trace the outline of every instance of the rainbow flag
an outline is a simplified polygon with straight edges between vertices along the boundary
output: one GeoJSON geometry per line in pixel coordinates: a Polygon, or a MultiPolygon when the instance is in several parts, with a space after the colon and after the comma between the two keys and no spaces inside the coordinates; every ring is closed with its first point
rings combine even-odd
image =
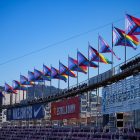
{"type": "Polygon", "coordinates": [[[40,71],[36,69],[34,69],[34,81],[37,82],[44,82],[43,77],[43,72],[40,71]]]}
{"type": "Polygon", "coordinates": [[[51,81],[51,69],[44,65],[43,66],[43,79],[49,81],[51,81]]]}
{"type": "Polygon", "coordinates": [[[140,35],[140,19],[139,19],[127,14],[125,14],[125,34],[128,35],[126,34],[133,35],[140,35]]]}
{"type": "MultiPolygon", "coordinates": [[[[112,52],[112,49],[111,48],[101,36],[99,36],[99,42],[100,46],[98,47],[100,47],[100,51],[98,52],[102,53],[105,53],[112,52]]],[[[114,52],[113,53],[119,61],[120,60],[121,60],[119,57],[118,58],[114,52]]]]}
{"type": "MultiPolygon", "coordinates": [[[[116,46],[120,45],[125,46],[125,31],[119,29],[115,27],[113,29],[113,45],[116,46]]],[[[126,35],[126,46],[132,47],[135,51],[137,48],[138,43],[139,45],[139,39],[133,35],[126,35]]]]}
{"type": "Polygon", "coordinates": [[[60,74],[61,75],[65,75],[75,78],[77,77],[75,73],[72,72],[74,71],[69,70],[68,67],[67,67],[60,62],[59,61],[60,72],[59,70],[60,74]]]}
{"type": "Polygon", "coordinates": [[[28,81],[28,78],[24,77],[26,76],[20,75],[20,81],[21,85],[34,85],[36,84],[32,81],[28,81]]]}
{"type": "Polygon", "coordinates": [[[91,46],[89,46],[89,59],[90,61],[94,61],[99,62],[97,61],[102,62],[106,64],[112,64],[112,62],[108,59],[106,58],[102,55],[95,49],[91,46]]]}
{"type": "Polygon", "coordinates": [[[13,89],[16,90],[23,90],[27,91],[27,88],[23,85],[19,84],[21,83],[15,80],[13,80],[13,89]]]}
{"type": "Polygon", "coordinates": [[[28,71],[28,81],[34,81],[34,72],[28,71]]]}
{"type": "Polygon", "coordinates": [[[0,88],[0,96],[4,98],[6,101],[6,99],[4,94],[1,90],[0,88]]]}
{"type": "Polygon", "coordinates": [[[55,69],[57,68],[51,67],[51,79],[56,79],[65,80],[63,81],[67,82],[68,76],[66,75],[61,75],[59,74],[59,70],[55,69]]]}
{"type": "Polygon", "coordinates": [[[89,67],[94,67],[95,68],[99,66],[93,62],[88,60],[83,54],[78,51],[78,66],[88,66],[89,64],[89,67]]]}
{"type": "Polygon", "coordinates": [[[13,93],[17,94],[17,91],[16,90],[12,90],[14,89],[6,83],[5,84],[5,92],[12,93],[13,93]]]}
{"type": "Polygon", "coordinates": [[[68,61],[69,67],[68,65],[69,70],[77,71],[77,67],[78,69],[78,72],[81,72],[87,74],[87,66],[78,66],[80,65],[77,66],[77,61],[74,59],[70,57],[69,56],[68,61]]]}

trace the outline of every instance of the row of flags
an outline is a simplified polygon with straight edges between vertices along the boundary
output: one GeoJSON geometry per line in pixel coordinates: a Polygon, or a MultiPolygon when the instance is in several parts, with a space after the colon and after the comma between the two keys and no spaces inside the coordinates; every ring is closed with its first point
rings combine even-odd
{"type": "Polygon", "coordinates": [[[5,83],[5,92],[12,93],[17,93],[17,90],[27,90],[27,86],[26,88],[25,85],[34,86],[35,86],[35,82],[44,82],[45,80],[47,81],[51,81],[51,79],[59,79],[64,81],[67,82],[68,76],[75,78],[78,76],[72,71],[76,71],[81,72],[85,74],[87,74],[87,69],[88,65],[90,67],[96,68],[99,66],[92,61],[96,61],[100,60],[100,62],[102,62],[106,64],[111,64],[112,62],[100,54],[98,59],[98,51],[93,48],[94,47],[89,46],[89,49],[90,55],[88,60],[83,54],[78,51],[77,53],[78,57],[78,61],[70,57],[68,57],[68,67],[67,67],[59,61],[59,70],[53,67],[50,68],[43,64],[43,72],[36,69],[34,69],[34,72],[28,71],[28,78],[22,75],[20,75],[20,82],[15,80],[13,80],[13,85],[12,87],[5,83]]]}
{"type": "MultiPolygon", "coordinates": [[[[104,39],[100,36],[99,37],[99,46],[100,50],[98,51],[90,45],[89,45],[88,49],[89,53],[88,59],[81,53],[78,50],[77,53],[77,60],[74,59],[70,57],[68,57],[68,67],[67,67],[60,62],[59,63],[59,70],[51,66],[51,68],[48,67],[43,64],[43,72],[36,69],[34,69],[34,72],[28,71],[28,78],[22,75],[20,75],[20,82],[13,80],[13,87],[9,86],[6,82],[5,85],[5,92],[11,93],[15,93],[16,95],[17,91],[15,90],[26,90],[28,89],[24,86],[27,85],[34,86],[35,84],[35,82],[44,82],[45,80],[50,81],[52,80],[50,79],[58,79],[62,80],[66,82],[69,76],[75,78],[77,77],[75,73],[72,71],[76,71],[81,72],[85,74],[87,74],[87,67],[91,67],[96,68],[99,66],[93,62],[101,62],[107,64],[112,64],[113,62],[108,59],[101,54],[102,53],[109,53],[109,52],[113,53],[115,57],[119,60],[121,60],[113,51],[111,48],[104,39]]],[[[127,14],[125,16],[125,31],[122,30],[115,27],[112,27],[113,36],[112,43],[113,41],[113,46],[117,46],[119,45],[126,46],[124,45],[131,47],[135,50],[137,49],[137,45],[139,44],[139,39],[133,35],[140,35],[140,19],[138,19],[134,17],[127,14]]],[[[0,96],[4,97],[4,93],[0,91],[0,96]]]]}

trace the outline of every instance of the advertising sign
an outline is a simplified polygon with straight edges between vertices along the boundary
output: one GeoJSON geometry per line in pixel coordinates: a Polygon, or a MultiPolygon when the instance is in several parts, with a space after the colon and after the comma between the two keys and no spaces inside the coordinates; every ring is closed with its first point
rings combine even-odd
{"type": "Polygon", "coordinates": [[[72,98],[62,101],[58,102],[56,102],[51,104],[51,120],[60,120],[74,118],[78,118],[79,116],[79,96],[76,97],[72,98]]]}
{"type": "Polygon", "coordinates": [[[45,113],[44,110],[44,103],[41,103],[37,104],[26,106],[14,108],[7,109],[7,121],[14,120],[22,120],[33,119],[37,119],[44,118],[45,113]]]}
{"type": "Polygon", "coordinates": [[[133,77],[132,77],[113,84],[102,89],[102,114],[109,114],[121,112],[126,112],[139,109],[140,107],[140,75],[138,75],[133,77]]]}

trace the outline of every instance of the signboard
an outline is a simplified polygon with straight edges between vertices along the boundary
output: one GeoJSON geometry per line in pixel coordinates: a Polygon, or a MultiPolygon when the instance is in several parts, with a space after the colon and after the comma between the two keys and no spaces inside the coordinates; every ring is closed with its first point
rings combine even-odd
{"type": "Polygon", "coordinates": [[[62,101],[58,102],[56,102],[51,104],[51,120],[60,120],[72,118],[78,118],[79,116],[79,96],[76,97],[72,98],[62,101]]]}
{"type": "Polygon", "coordinates": [[[102,89],[102,114],[109,114],[121,112],[125,112],[139,109],[140,107],[140,75],[139,75],[132,77],[128,79],[120,81],[102,89]]]}
{"type": "Polygon", "coordinates": [[[41,103],[37,104],[26,106],[14,108],[7,109],[7,121],[16,120],[22,120],[33,119],[37,119],[44,118],[45,113],[44,110],[44,103],[41,103]]]}

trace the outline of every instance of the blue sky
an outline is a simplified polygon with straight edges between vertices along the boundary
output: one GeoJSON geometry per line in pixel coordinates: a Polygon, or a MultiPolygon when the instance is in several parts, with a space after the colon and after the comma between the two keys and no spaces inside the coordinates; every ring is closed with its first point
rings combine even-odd
{"type": "MultiPolygon", "coordinates": [[[[12,79],[20,81],[20,73],[25,76],[27,76],[29,70],[34,72],[34,67],[39,70],[43,71],[43,63],[48,67],[52,66],[58,69],[59,67],[59,59],[64,65],[68,66],[68,55],[76,60],[77,49],[87,57],[88,55],[88,40],[95,49],[98,49],[98,33],[105,39],[107,43],[111,46],[112,38],[111,23],[113,22],[114,26],[121,29],[125,30],[125,11],[129,14],[134,16],[140,19],[140,12],[139,8],[140,2],[139,0],[131,1],[133,0],[102,0],[98,1],[94,0],[50,0],[23,0],[0,0],[0,43],[1,53],[0,66],[0,85],[4,87],[4,82],[6,82],[10,85],[12,85],[12,79]],[[22,58],[6,63],[5,62],[12,60],[19,57],[22,58]],[[33,53],[24,57],[20,57],[30,53],[33,53]],[[41,51],[40,49],[47,47],[41,51]],[[31,52],[38,51],[35,53],[31,52]]],[[[118,57],[122,58],[119,62],[114,56],[114,66],[124,61],[124,46],[115,46],[114,51],[118,57]]],[[[131,48],[127,47],[127,58],[130,58],[140,52],[140,45],[138,45],[138,49],[134,50],[131,48]]],[[[104,72],[110,69],[111,65],[100,64],[100,73],[104,72]]],[[[86,80],[89,76],[79,72],[79,82],[86,80]]],[[[98,69],[90,68],[90,77],[96,76],[98,72],[98,69]]],[[[70,78],[70,86],[76,84],[77,80],[74,78],[70,78]]],[[[61,81],[60,88],[67,88],[67,83],[61,81]]],[[[52,80],[52,85],[58,87],[58,80],[52,80]]],[[[111,55],[112,54],[108,53],[103,55],[111,60],[111,55]]],[[[45,83],[49,86],[49,81],[45,83]]],[[[140,35],[136,37],[140,39],[140,35]]]]}

